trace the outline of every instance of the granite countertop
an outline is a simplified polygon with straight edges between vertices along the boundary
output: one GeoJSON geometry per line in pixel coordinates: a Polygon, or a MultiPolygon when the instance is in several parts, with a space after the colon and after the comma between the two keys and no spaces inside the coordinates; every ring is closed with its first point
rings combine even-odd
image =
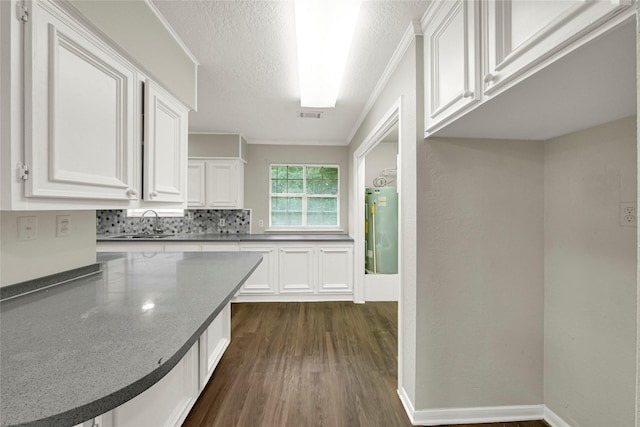
{"type": "Polygon", "coordinates": [[[0,303],[0,331],[2,338],[0,353],[0,422],[2,426],[21,424],[32,426],[74,425],[108,411],[131,399],[157,382],[177,364],[262,260],[260,254],[234,252],[178,253],[114,253],[98,254],[98,261],[104,264],[101,272],[62,284],[5,300],[0,303]]]}
{"type": "Polygon", "coordinates": [[[353,242],[353,238],[347,234],[225,234],[203,233],[183,233],[179,234],[174,234],[160,239],[151,237],[145,238],[127,239],[117,238],[118,234],[113,235],[97,234],[97,242],[132,242],[139,241],[170,242],[174,241],[189,242],[273,242],[277,241],[286,242],[353,242]]]}

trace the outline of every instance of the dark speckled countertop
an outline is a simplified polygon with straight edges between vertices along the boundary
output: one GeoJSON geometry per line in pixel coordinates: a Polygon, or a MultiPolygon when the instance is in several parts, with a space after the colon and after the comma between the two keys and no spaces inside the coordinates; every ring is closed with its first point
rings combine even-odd
{"type": "Polygon", "coordinates": [[[211,234],[186,233],[182,234],[174,234],[160,239],[150,237],[146,238],[126,239],[118,238],[117,235],[111,235],[101,234],[97,235],[97,242],[132,242],[136,241],[173,242],[177,241],[184,242],[302,242],[353,242],[353,238],[347,234],[211,234]]]}
{"type": "Polygon", "coordinates": [[[157,382],[173,368],[211,323],[261,261],[261,255],[254,253],[197,252],[198,253],[112,253],[98,254],[98,262],[103,263],[102,272],[0,302],[0,331],[2,338],[0,353],[0,420],[2,426],[22,425],[35,426],[74,425],[106,412],[131,399],[157,382]]]}

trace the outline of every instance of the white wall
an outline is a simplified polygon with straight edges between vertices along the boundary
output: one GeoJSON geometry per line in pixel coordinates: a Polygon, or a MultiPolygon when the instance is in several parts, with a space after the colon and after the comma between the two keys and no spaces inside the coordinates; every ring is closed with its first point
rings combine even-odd
{"type": "Polygon", "coordinates": [[[191,109],[197,109],[197,65],[167,30],[150,5],[145,1],[70,0],[71,4],[90,21],[117,44],[166,88],[191,109]]]}
{"type": "MultiPolygon", "coordinates": [[[[398,147],[397,142],[381,142],[365,157],[365,182],[367,187],[374,187],[374,179],[380,176],[385,168],[392,169],[397,169],[397,153],[398,147]]],[[[396,175],[389,175],[390,180],[388,186],[396,187],[397,185],[396,175]]]]}
{"type": "Polygon", "coordinates": [[[545,337],[544,345],[545,381],[545,404],[573,427],[634,426],[635,408],[636,334],[636,239],[637,229],[620,225],[620,203],[637,201],[636,118],[632,117],[550,140],[545,143],[545,337]]]}
{"type": "Polygon", "coordinates": [[[340,176],[340,227],[348,233],[348,213],[349,209],[348,188],[350,175],[346,146],[297,146],[275,145],[249,144],[247,148],[247,163],[245,169],[245,208],[251,210],[252,233],[263,233],[268,226],[269,218],[269,189],[270,166],[272,163],[289,164],[338,164],[340,176]],[[259,227],[259,220],[263,221],[264,227],[259,227]]]}
{"type": "Polygon", "coordinates": [[[543,143],[534,141],[457,139],[431,138],[419,144],[418,209],[418,236],[417,334],[416,409],[463,408],[541,404],[543,400],[543,161],[543,143]]]}
{"type": "Polygon", "coordinates": [[[0,286],[5,286],[96,263],[96,224],[95,211],[1,211],[0,216],[0,286]],[[20,216],[35,216],[37,220],[37,239],[30,241],[17,241],[17,221],[20,216]],[[56,215],[69,215],[71,219],[71,235],[64,237],[55,237],[56,215]]]}

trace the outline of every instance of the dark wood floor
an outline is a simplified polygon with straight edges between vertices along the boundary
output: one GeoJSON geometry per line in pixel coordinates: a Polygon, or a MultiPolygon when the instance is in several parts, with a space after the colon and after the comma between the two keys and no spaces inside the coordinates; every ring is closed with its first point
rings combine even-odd
{"type": "MultiPolygon", "coordinates": [[[[411,426],[397,394],[397,303],[354,304],[350,302],[332,302],[328,303],[245,303],[232,305],[232,341],[215,371],[213,376],[182,426],[189,427],[282,427],[286,426],[299,427],[398,427],[411,426]]],[[[547,427],[536,422],[484,424],[487,427],[547,427]]]]}

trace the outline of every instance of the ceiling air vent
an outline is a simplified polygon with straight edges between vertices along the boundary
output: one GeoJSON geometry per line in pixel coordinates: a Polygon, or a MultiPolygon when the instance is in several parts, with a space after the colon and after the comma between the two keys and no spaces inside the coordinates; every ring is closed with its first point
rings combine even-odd
{"type": "Polygon", "coordinates": [[[319,119],[323,118],[324,113],[323,112],[313,111],[298,111],[297,113],[297,117],[300,118],[306,118],[319,119]]]}

